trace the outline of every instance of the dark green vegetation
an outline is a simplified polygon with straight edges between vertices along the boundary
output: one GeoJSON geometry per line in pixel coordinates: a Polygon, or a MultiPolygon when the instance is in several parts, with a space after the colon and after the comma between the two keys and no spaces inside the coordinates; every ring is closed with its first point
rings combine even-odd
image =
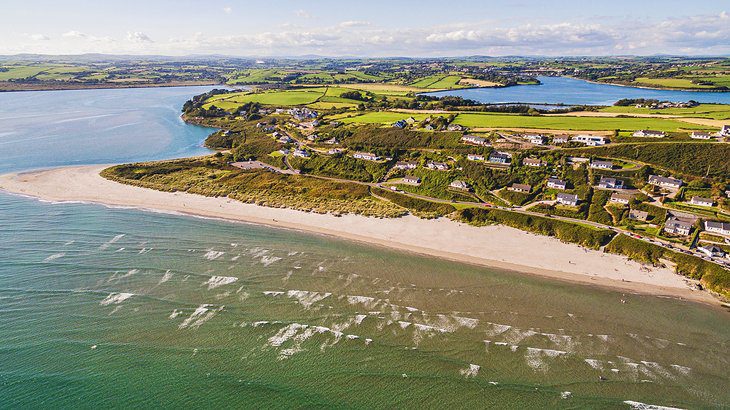
{"type": "Polygon", "coordinates": [[[705,287],[726,297],[730,296],[730,271],[717,265],[694,256],[672,251],[662,247],[623,235],[617,235],[606,247],[606,251],[624,255],[639,262],[660,265],[662,259],[675,263],[677,273],[699,280],[705,287]]]}
{"type": "Polygon", "coordinates": [[[493,224],[501,224],[543,235],[553,236],[565,242],[575,243],[588,248],[597,249],[609,242],[614,234],[611,230],[603,229],[598,229],[588,226],[584,226],[545,217],[541,217],[495,209],[479,209],[470,208],[459,211],[456,219],[478,226],[493,224]]]}
{"type": "Polygon", "coordinates": [[[425,218],[434,218],[448,215],[456,210],[453,205],[434,202],[412,197],[394,192],[389,190],[377,188],[372,188],[372,194],[382,197],[398,205],[408,209],[412,213],[417,216],[425,218]]]}
{"type": "Polygon", "coordinates": [[[405,214],[402,209],[388,202],[377,199],[371,195],[367,186],[351,183],[330,181],[293,175],[287,175],[264,171],[242,171],[214,158],[205,158],[120,165],[105,169],[102,174],[105,178],[127,184],[165,191],[179,191],[214,197],[226,197],[243,202],[273,207],[284,207],[312,212],[341,214],[352,213],[373,216],[397,217],[405,214]]]}

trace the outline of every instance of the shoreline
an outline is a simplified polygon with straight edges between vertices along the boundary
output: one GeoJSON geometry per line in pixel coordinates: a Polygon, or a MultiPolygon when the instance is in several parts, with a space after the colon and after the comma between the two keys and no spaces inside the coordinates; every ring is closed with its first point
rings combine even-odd
{"type": "Polygon", "coordinates": [[[126,84],[114,85],[113,83],[95,84],[67,84],[44,84],[31,84],[17,83],[20,87],[15,89],[11,88],[2,87],[7,84],[16,84],[7,82],[4,84],[0,81],[0,93],[6,93],[40,91],[60,91],[83,90],[116,89],[160,88],[173,87],[222,86],[228,86],[214,81],[202,81],[198,82],[161,83],[157,84],[126,84]]]}
{"type": "Polygon", "coordinates": [[[52,202],[80,202],[190,216],[254,224],[334,237],[467,264],[501,269],[574,283],[586,284],[634,293],[677,298],[720,307],[720,301],[707,292],[691,289],[687,279],[674,273],[670,268],[647,267],[622,256],[585,249],[573,244],[567,244],[551,237],[537,235],[500,225],[477,227],[447,219],[427,220],[411,216],[393,219],[372,218],[356,215],[344,215],[340,217],[281,208],[271,208],[240,202],[223,197],[215,198],[180,192],[165,192],[118,183],[104,179],[98,173],[107,166],[93,165],[66,167],[0,175],[0,189],[10,193],[52,202]],[[531,259],[524,260],[524,249],[530,249],[531,259]]]}

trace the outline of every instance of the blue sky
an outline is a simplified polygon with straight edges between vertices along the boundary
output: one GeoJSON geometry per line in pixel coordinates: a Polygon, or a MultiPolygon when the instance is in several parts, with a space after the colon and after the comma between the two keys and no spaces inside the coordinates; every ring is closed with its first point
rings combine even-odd
{"type": "Polygon", "coordinates": [[[660,53],[704,55],[730,54],[730,2],[726,0],[677,1],[673,0],[553,1],[548,0],[482,1],[447,0],[435,1],[358,0],[323,1],[149,0],[97,1],[77,0],[27,0],[2,6],[0,14],[0,54],[31,53],[62,54],[89,53],[186,55],[191,54],[221,54],[247,56],[292,56],[310,54],[334,56],[442,56],[481,55],[605,55],[628,54],[646,55],[660,53]]]}

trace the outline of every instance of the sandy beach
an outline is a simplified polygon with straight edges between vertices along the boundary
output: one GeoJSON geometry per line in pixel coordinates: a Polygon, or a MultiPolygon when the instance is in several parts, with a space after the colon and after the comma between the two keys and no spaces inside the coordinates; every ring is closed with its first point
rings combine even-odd
{"type": "Polygon", "coordinates": [[[558,279],[609,287],[637,293],[669,296],[716,304],[716,300],[708,293],[691,289],[684,278],[673,273],[672,269],[647,267],[620,256],[586,249],[576,245],[563,243],[554,238],[536,235],[505,226],[474,227],[447,219],[425,220],[410,216],[394,219],[382,219],[351,215],[340,217],[246,204],[225,198],[214,198],[191,194],[164,192],[121,184],[104,179],[98,174],[105,166],[94,165],[69,167],[0,176],[0,190],[50,201],[77,201],[246,222],[333,236],[467,263],[506,269],[558,279]]]}

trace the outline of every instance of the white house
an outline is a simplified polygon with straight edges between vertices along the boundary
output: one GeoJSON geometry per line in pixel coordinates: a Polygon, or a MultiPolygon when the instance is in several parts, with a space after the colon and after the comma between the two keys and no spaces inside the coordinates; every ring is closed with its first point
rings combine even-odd
{"type": "Polygon", "coordinates": [[[705,132],[700,132],[694,131],[690,134],[690,138],[694,139],[705,140],[709,140],[713,138],[712,134],[705,132]]]}
{"type": "Polygon", "coordinates": [[[599,169],[613,169],[613,163],[610,161],[605,161],[595,160],[590,163],[590,168],[599,169]]]}
{"type": "Polygon", "coordinates": [[[311,155],[308,151],[304,150],[297,149],[293,151],[293,156],[298,157],[307,158],[311,156],[311,155]]]}
{"type": "Polygon", "coordinates": [[[506,164],[510,162],[511,160],[511,156],[509,153],[497,151],[493,151],[489,156],[488,158],[489,162],[496,163],[506,164]]]}
{"type": "Polygon", "coordinates": [[[485,159],[486,158],[482,155],[474,154],[468,154],[467,157],[468,160],[473,161],[484,161],[485,159]]]}
{"type": "Polygon", "coordinates": [[[679,189],[683,185],[683,181],[674,178],[655,175],[650,175],[648,179],[648,183],[652,185],[658,186],[664,188],[675,189],[679,189]]]}
{"type": "Polygon", "coordinates": [[[408,162],[400,161],[396,163],[394,167],[395,169],[408,170],[416,169],[418,164],[414,162],[408,162]]]}
{"type": "Polygon", "coordinates": [[[633,199],[633,195],[616,192],[615,192],[611,195],[610,200],[610,202],[627,205],[633,199]]]}
{"type": "Polygon", "coordinates": [[[571,206],[577,206],[579,200],[577,195],[573,194],[562,193],[558,193],[556,197],[556,202],[560,204],[571,206]]]}
{"type": "Polygon", "coordinates": [[[485,138],[480,137],[472,135],[465,135],[461,137],[461,141],[468,144],[483,146],[489,145],[489,141],[485,138]]]}
{"type": "Polygon", "coordinates": [[[531,185],[527,184],[512,184],[511,186],[507,188],[509,191],[527,193],[531,192],[532,188],[531,185]]]}
{"type": "Polygon", "coordinates": [[[634,137],[645,137],[662,138],[666,136],[665,132],[660,131],[650,130],[637,130],[639,131],[635,131],[632,135],[634,137]]]}
{"type": "Polygon", "coordinates": [[[566,183],[566,182],[562,180],[555,177],[551,177],[547,179],[547,184],[546,184],[548,188],[560,189],[562,190],[566,189],[567,184],[566,183]]]}
{"type": "Polygon", "coordinates": [[[599,187],[606,189],[624,189],[624,181],[620,179],[609,177],[602,177],[599,181],[599,187]]]}
{"type": "Polygon", "coordinates": [[[719,131],[719,136],[728,137],[730,137],[730,125],[723,125],[723,126],[720,132],[719,131]]]}
{"type": "Polygon", "coordinates": [[[557,136],[553,137],[552,142],[555,144],[562,144],[566,143],[571,139],[569,138],[571,137],[562,135],[563,136],[557,136]]]}
{"type": "Polygon", "coordinates": [[[536,167],[546,166],[546,163],[539,159],[531,158],[524,158],[522,162],[524,166],[536,167]]]}
{"type": "Polygon", "coordinates": [[[577,135],[570,140],[572,141],[582,143],[588,146],[594,146],[605,145],[611,141],[605,137],[601,136],[585,135],[577,135]]]}
{"type": "Polygon", "coordinates": [[[694,225],[689,221],[673,217],[669,217],[665,223],[664,231],[671,234],[683,235],[686,236],[690,234],[694,225]]]}
{"type": "Polygon", "coordinates": [[[705,221],[705,230],[708,232],[716,233],[721,235],[730,236],[730,223],[726,222],[714,221],[705,221]]]}
{"type": "Polygon", "coordinates": [[[523,137],[531,143],[537,145],[543,145],[547,143],[547,137],[537,134],[534,134],[530,135],[526,135],[523,137]]]}
{"type": "Polygon", "coordinates": [[[469,190],[470,188],[469,184],[463,181],[457,180],[451,182],[449,186],[452,188],[462,190],[469,190]]]}
{"type": "Polygon", "coordinates": [[[426,164],[426,167],[432,170],[445,171],[449,169],[448,165],[449,164],[431,161],[426,164]]]}
{"type": "Polygon", "coordinates": [[[706,254],[707,256],[712,257],[724,257],[726,254],[722,249],[714,245],[708,245],[701,246],[697,248],[700,251],[706,254]]]}
{"type": "Polygon", "coordinates": [[[353,154],[353,157],[357,159],[361,159],[371,161],[378,161],[382,158],[372,153],[361,152],[357,152],[353,154]]]}
{"type": "Polygon", "coordinates": [[[629,213],[628,218],[634,220],[642,221],[646,221],[648,217],[648,212],[639,210],[637,210],[631,209],[629,213]]]}
{"type": "Polygon", "coordinates": [[[413,176],[406,176],[403,178],[403,182],[407,184],[418,185],[421,183],[421,179],[419,177],[413,176]]]}
{"type": "Polygon", "coordinates": [[[714,205],[714,200],[711,198],[706,198],[695,196],[693,196],[689,202],[693,205],[711,207],[714,205]]]}

